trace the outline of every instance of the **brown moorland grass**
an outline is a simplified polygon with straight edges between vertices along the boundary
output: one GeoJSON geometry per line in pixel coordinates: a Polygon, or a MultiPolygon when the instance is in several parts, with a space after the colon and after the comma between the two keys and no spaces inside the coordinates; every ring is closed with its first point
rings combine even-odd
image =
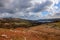
{"type": "Polygon", "coordinates": [[[40,25],[38,26],[27,28],[22,28],[22,27],[14,29],[8,29],[0,28],[0,40],[60,40],[60,30],[58,29],[45,27],[48,25],[40,25]]]}

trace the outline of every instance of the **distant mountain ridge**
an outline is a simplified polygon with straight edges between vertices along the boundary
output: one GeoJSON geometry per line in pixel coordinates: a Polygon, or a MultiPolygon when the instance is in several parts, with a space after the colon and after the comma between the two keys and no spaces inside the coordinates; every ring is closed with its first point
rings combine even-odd
{"type": "Polygon", "coordinates": [[[0,21],[7,21],[5,20],[12,21],[24,21],[22,20],[26,21],[35,22],[51,22],[60,21],[60,18],[56,18],[50,19],[43,19],[35,20],[31,20],[19,18],[0,18],[0,21]]]}
{"type": "Polygon", "coordinates": [[[24,27],[30,27],[40,25],[44,23],[45,24],[54,22],[52,23],[54,23],[58,21],[60,21],[60,18],[54,19],[44,19],[34,20],[30,20],[18,18],[0,18],[0,27],[5,28],[11,28],[24,27]]]}
{"type": "Polygon", "coordinates": [[[43,19],[35,20],[38,22],[53,22],[60,21],[60,18],[54,18],[52,19],[43,19]]]}

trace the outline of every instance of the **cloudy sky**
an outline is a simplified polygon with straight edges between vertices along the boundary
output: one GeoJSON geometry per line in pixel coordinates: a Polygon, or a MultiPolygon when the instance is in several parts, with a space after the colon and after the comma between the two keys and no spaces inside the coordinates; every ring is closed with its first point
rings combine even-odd
{"type": "Polygon", "coordinates": [[[60,0],[0,0],[0,18],[8,17],[19,18],[29,19],[33,20],[40,19],[46,19],[50,18],[48,19],[53,18],[60,18],[60,0]]]}

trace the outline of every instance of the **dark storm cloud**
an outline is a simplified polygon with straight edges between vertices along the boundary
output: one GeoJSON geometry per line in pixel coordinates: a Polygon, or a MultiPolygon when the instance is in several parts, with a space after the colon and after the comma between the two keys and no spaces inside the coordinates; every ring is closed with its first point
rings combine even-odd
{"type": "Polygon", "coordinates": [[[40,12],[47,9],[47,7],[48,7],[53,3],[51,1],[47,1],[41,4],[35,4],[34,9],[33,7],[32,12],[40,12]]]}
{"type": "MultiPolygon", "coordinates": [[[[55,7],[54,7],[55,4],[58,3],[60,0],[0,0],[0,17],[21,17],[21,16],[25,18],[27,18],[28,17],[29,19],[32,18],[33,19],[33,18],[40,18],[40,16],[43,16],[43,15],[40,15],[40,14],[42,14],[43,11],[47,11],[48,9],[49,13],[48,13],[49,15],[51,14],[49,14],[52,11],[52,12],[55,12],[55,7]],[[36,14],[40,13],[39,15],[36,14]],[[34,1],[31,3],[31,1],[34,1]],[[36,1],[38,2],[36,3],[36,1]],[[41,1],[39,2],[39,1],[41,1]],[[9,15],[11,15],[9,16],[9,15]],[[29,16],[31,16],[29,17],[29,16]],[[32,17],[34,17],[32,18],[32,17]],[[35,2],[34,2],[35,1],[35,2]],[[44,2],[43,1],[44,1],[44,2]],[[41,2],[41,3],[40,3],[41,2]],[[37,17],[38,16],[38,17],[37,17]]],[[[59,14],[55,14],[53,13],[54,14],[53,17],[59,17],[55,15],[59,15],[60,16],[60,13],[59,14]]],[[[46,18],[48,17],[51,17],[51,16],[47,16],[46,18]]],[[[60,9],[60,8],[56,7],[56,8],[60,9]]],[[[52,15],[52,14],[51,15],[52,15]]]]}
{"type": "Polygon", "coordinates": [[[27,10],[27,8],[32,7],[32,5],[31,0],[0,0],[0,12],[3,13],[5,12],[10,13],[22,12],[26,13],[33,12],[37,13],[35,12],[40,12],[47,9],[47,6],[49,6],[53,3],[51,1],[47,1],[43,3],[39,4],[38,2],[38,4],[36,3],[34,7],[30,10],[27,10]]]}
{"type": "Polygon", "coordinates": [[[25,11],[28,7],[32,6],[31,5],[30,1],[32,0],[13,0],[13,2],[12,2],[9,0],[10,1],[6,0],[0,0],[0,12],[4,13],[2,12],[14,13],[20,11],[25,11]],[[9,3],[8,4],[8,2],[9,2],[9,3]]]}

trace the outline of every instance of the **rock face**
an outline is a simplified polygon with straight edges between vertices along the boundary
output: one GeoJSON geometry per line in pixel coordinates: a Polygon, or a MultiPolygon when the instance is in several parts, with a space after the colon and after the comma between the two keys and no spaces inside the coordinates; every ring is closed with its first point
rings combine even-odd
{"type": "Polygon", "coordinates": [[[34,26],[36,27],[26,28],[22,28],[10,29],[6,29],[0,28],[0,40],[60,40],[60,30],[52,28],[48,28],[44,26],[34,26]]]}

